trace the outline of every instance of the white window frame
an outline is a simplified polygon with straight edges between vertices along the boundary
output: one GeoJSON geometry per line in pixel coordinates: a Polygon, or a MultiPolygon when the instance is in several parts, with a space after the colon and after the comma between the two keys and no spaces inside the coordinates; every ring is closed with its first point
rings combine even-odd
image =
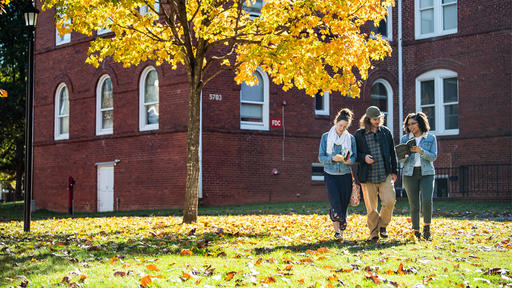
{"type": "MultiPolygon", "coordinates": [[[[259,10],[252,9],[250,8],[254,6],[249,7],[245,5],[246,1],[244,1],[243,4],[243,9],[250,15],[250,19],[253,19],[259,17],[261,13],[261,9],[259,10]]],[[[262,4],[261,8],[262,7],[267,3],[265,3],[266,1],[265,0],[261,0],[262,4]]],[[[251,1],[255,1],[256,3],[256,0],[249,0],[251,1]]]]}
{"type": "Polygon", "coordinates": [[[65,114],[61,115],[59,114],[60,102],[60,95],[63,89],[67,89],[68,103],[68,107],[70,111],[70,94],[66,84],[64,83],[60,83],[62,84],[59,84],[56,90],[55,98],[54,121],[54,139],[57,140],[64,140],[69,139],[69,131],[70,117],[70,112],[68,112],[69,114],[65,114]],[[60,124],[61,118],[65,118],[63,117],[68,117],[68,133],[61,133],[60,126],[60,124]]]}
{"type": "MultiPolygon", "coordinates": [[[[153,12],[151,11],[150,11],[148,6],[146,5],[142,5],[141,7],[140,5],[139,11],[140,15],[145,16],[153,12]]],[[[154,7],[154,10],[158,12],[160,11],[160,5],[159,0],[156,0],[153,7],[154,7]]]]}
{"type": "Polygon", "coordinates": [[[103,35],[111,32],[113,31],[108,28],[102,28],[99,30],[97,30],[97,35],[103,35]]]}
{"type": "MultiPolygon", "coordinates": [[[[255,130],[269,130],[269,79],[267,74],[259,67],[258,67],[255,73],[260,73],[261,78],[263,81],[263,83],[258,83],[263,85],[263,91],[262,122],[258,122],[244,121],[240,120],[240,129],[255,130]]],[[[241,112],[241,107],[242,103],[253,104],[261,104],[261,102],[247,101],[242,101],[242,88],[240,91],[240,114],[241,112]]]]}
{"type": "MultiPolygon", "coordinates": [[[[158,71],[152,66],[147,66],[143,71],[140,78],[139,87],[139,130],[142,131],[156,130],[159,129],[159,123],[153,124],[146,124],[146,120],[147,114],[146,115],[145,105],[159,104],[159,85],[157,86],[158,100],[157,102],[144,103],[145,89],[145,82],[148,75],[151,71],[157,72],[157,80],[158,78],[158,71]]],[[[160,116],[159,119],[160,122],[160,116]]]]}
{"type": "Polygon", "coordinates": [[[316,99],[314,99],[315,115],[330,115],[329,100],[329,93],[328,91],[324,91],[324,94],[322,98],[323,102],[323,109],[319,110],[316,109],[316,99]]]}
{"type": "Polygon", "coordinates": [[[102,87],[104,83],[107,79],[111,79],[111,78],[108,74],[104,74],[106,75],[101,76],[98,82],[98,83],[96,91],[96,135],[104,135],[113,134],[113,127],[111,128],[104,129],[102,123],[103,125],[103,117],[102,112],[109,111],[113,111],[115,107],[107,108],[101,108],[102,96],[102,87]]]}
{"type": "MultiPolygon", "coordinates": [[[[450,78],[457,78],[457,93],[459,94],[459,86],[458,75],[456,72],[444,69],[437,69],[422,74],[416,78],[416,111],[422,111],[421,98],[421,82],[426,81],[434,80],[434,99],[435,121],[435,130],[430,131],[436,135],[459,135],[459,128],[455,129],[445,129],[445,105],[451,105],[455,104],[460,105],[459,95],[457,96],[458,101],[454,102],[444,103],[443,79],[450,78]]],[[[460,116],[460,109],[459,114],[460,116]]]]}
{"type": "MultiPolygon", "coordinates": [[[[388,13],[385,20],[386,24],[387,28],[386,26],[388,32],[387,35],[381,35],[382,39],[389,40],[387,41],[392,41],[393,37],[392,38],[393,33],[392,18],[392,10],[393,6],[391,4],[387,9],[387,13],[388,13]]],[[[375,34],[375,31],[374,32],[375,34]]]]}
{"type": "MultiPolygon", "coordinates": [[[[57,28],[57,24],[55,27],[56,34],[56,46],[57,46],[69,43],[71,42],[71,33],[67,33],[65,34],[61,37],[57,28]]],[[[69,19],[64,23],[67,25],[71,24],[71,20],[69,19]]]]}
{"type": "Polygon", "coordinates": [[[453,34],[458,32],[458,0],[455,1],[455,4],[450,3],[446,5],[456,5],[457,7],[457,26],[451,29],[443,30],[443,7],[442,0],[433,0],[433,12],[434,30],[432,33],[428,33],[422,34],[421,31],[421,25],[420,0],[415,0],[415,39],[422,39],[446,35],[453,34]]]}
{"type": "MultiPolygon", "coordinates": [[[[97,31],[97,36],[103,35],[108,33],[112,32],[112,30],[106,27],[104,27],[98,30],[97,31]]],[[[110,17],[108,17],[107,20],[111,25],[112,22],[112,18],[110,17]]]]}
{"type": "MultiPolygon", "coordinates": [[[[312,179],[310,180],[315,181],[324,181],[324,175],[313,175],[313,172],[312,174],[312,179]]],[[[312,163],[312,167],[322,167],[322,168],[325,166],[321,163],[312,163]]]]}
{"type": "MultiPolygon", "coordinates": [[[[378,79],[373,82],[371,87],[370,88],[370,94],[373,87],[373,86],[379,83],[383,85],[385,88],[388,95],[387,96],[387,110],[388,111],[384,112],[387,125],[386,125],[390,130],[393,135],[394,128],[394,124],[393,119],[394,119],[393,110],[393,100],[394,96],[392,87],[388,81],[384,79],[378,79]]],[[[371,94],[370,96],[370,102],[371,100],[371,94]]]]}

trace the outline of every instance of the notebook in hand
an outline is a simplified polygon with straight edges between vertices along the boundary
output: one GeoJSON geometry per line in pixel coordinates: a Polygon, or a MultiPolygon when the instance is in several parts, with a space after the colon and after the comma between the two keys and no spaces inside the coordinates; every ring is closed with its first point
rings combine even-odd
{"type": "Polygon", "coordinates": [[[413,153],[409,150],[413,147],[416,146],[416,142],[415,139],[412,139],[407,142],[408,143],[402,144],[398,144],[400,145],[395,146],[396,153],[398,160],[403,160],[413,153]]]}

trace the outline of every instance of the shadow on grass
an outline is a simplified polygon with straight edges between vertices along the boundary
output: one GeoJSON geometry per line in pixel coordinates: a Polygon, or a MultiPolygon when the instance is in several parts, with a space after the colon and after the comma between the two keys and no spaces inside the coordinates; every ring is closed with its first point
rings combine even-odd
{"type": "MultiPolygon", "coordinates": [[[[250,215],[287,215],[291,214],[306,215],[317,214],[322,215],[326,215],[330,207],[328,202],[287,202],[283,203],[266,203],[232,206],[208,207],[199,207],[198,216],[222,216],[231,215],[235,216],[250,215]]],[[[476,202],[452,200],[453,201],[434,201],[433,208],[433,217],[438,217],[458,219],[481,220],[487,219],[501,222],[512,221],[512,203],[502,202],[476,202]]],[[[182,209],[141,210],[131,211],[121,211],[98,213],[76,213],[72,215],[65,213],[54,212],[42,209],[32,213],[32,220],[39,220],[57,218],[79,218],[88,217],[92,218],[101,217],[119,217],[136,216],[141,217],[164,216],[171,216],[182,217],[182,209]]],[[[23,221],[23,202],[0,203],[0,222],[23,221]]],[[[409,216],[409,206],[407,200],[401,200],[396,203],[394,215],[403,216],[409,216]]],[[[358,206],[349,208],[349,214],[365,214],[364,202],[358,206]]]]}
{"type": "Polygon", "coordinates": [[[333,248],[340,249],[346,248],[349,252],[354,253],[363,252],[361,251],[377,250],[404,245],[406,245],[411,241],[407,240],[402,241],[389,239],[382,241],[374,242],[363,240],[347,240],[342,242],[334,240],[323,241],[319,241],[315,243],[303,244],[287,246],[265,247],[260,247],[253,249],[254,254],[259,255],[267,254],[272,253],[276,251],[283,250],[288,250],[292,252],[301,253],[307,253],[309,249],[313,251],[322,248],[333,248]]]}
{"type": "Polygon", "coordinates": [[[268,237],[268,234],[235,233],[235,234],[211,232],[196,235],[192,229],[187,235],[171,233],[162,233],[145,237],[116,237],[116,232],[108,233],[92,233],[83,238],[78,238],[73,234],[23,235],[9,237],[5,235],[0,235],[0,281],[5,278],[23,274],[40,275],[51,272],[55,272],[55,267],[62,268],[74,263],[104,262],[108,263],[114,259],[132,258],[136,256],[153,257],[157,258],[166,255],[179,255],[186,249],[191,251],[193,255],[223,258],[227,256],[222,247],[222,243],[235,241],[239,238],[250,238],[257,239],[268,237]],[[98,238],[97,236],[112,238],[108,241],[98,244],[94,244],[88,240],[98,238]]]}

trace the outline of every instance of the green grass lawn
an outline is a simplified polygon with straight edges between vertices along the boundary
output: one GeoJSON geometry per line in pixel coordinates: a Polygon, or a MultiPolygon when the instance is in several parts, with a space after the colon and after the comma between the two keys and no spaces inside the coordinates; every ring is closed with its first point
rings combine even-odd
{"type": "Polygon", "coordinates": [[[73,218],[65,214],[42,211],[34,212],[30,233],[23,233],[22,203],[0,204],[0,287],[22,286],[28,283],[28,287],[165,287],[373,287],[506,287],[512,286],[512,211],[510,203],[434,202],[433,241],[417,241],[412,237],[406,202],[397,202],[394,219],[388,228],[390,237],[375,244],[365,242],[367,232],[363,207],[351,208],[345,242],[333,241],[333,231],[327,214],[328,204],[324,202],[263,204],[240,206],[200,208],[199,222],[192,224],[181,224],[181,210],[170,210],[75,214],[73,218]]]}

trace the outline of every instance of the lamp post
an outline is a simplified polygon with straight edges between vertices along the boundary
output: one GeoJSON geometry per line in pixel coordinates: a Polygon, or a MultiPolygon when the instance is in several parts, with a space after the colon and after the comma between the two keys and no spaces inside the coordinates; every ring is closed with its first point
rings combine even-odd
{"type": "Polygon", "coordinates": [[[26,102],[25,133],[25,179],[24,210],[24,232],[30,232],[30,231],[32,188],[32,152],[33,108],[34,80],[34,34],[39,10],[35,7],[31,0],[29,0],[24,11],[25,23],[28,30],[28,38],[29,42],[28,57],[27,89],[26,102]]]}

